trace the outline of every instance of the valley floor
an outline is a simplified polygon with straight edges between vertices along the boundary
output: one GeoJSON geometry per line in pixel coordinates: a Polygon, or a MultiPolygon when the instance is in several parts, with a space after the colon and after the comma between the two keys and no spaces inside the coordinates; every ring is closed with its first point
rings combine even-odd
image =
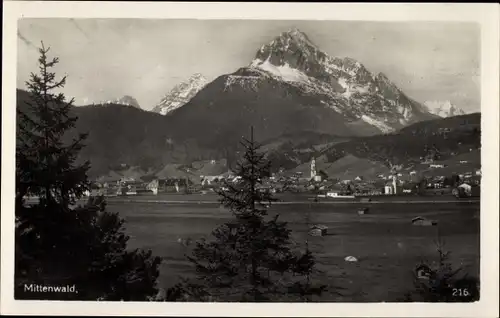
{"type": "MultiPolygon", "coordinates": [[[[479,276],[479,203],[459,202],[436,204],[429,203],[401,204],[397,203],[387,204],[382,203],[318,204],[297,204],[277,205],[270,208],[269,214],[278,213],[282,219],[288,221],[293,233],[294,240],[298,246],[304,246],[305,239],[309,239],[310,247],[317,259],[317,267],[321,272],[316,274],[315,279],[331,286],[330,291],[314,301],[362,302],[398,301],[406,291],[412,288],[412,271],[421,260],[438,261],[435,246],[438,231],[445,243],[445,249],[451,251],[450,261],[456,266],[463,266],[470,275],[479,276]],[[322,237],[307,236],[308,228],[305,216],[309,210],[311,222],[328,225],[330,234],[322,237]],[[438,226],[425,227],[411,225],[411,218],[422,216],[438,221],[438,226]],[[370,207],[369,214],[359,216],[357,212],[360,207],[370,207]],[[351,263],[344,261],[345,256],[353,255],[360,261],[351,263]]],[[[209,238],[211,231],[231,216],[230,212],[216,204],[203,204],[196,202],[180,204],[170,204],[152,203],[145,200],[138,202],[127,202],[109,199],[108,211],[117,212],[127,220],[126,229],[131,238],[130,247],[152,249],[154,253],[164,258],[160,276],[160,287],[169,288],[181,277],[192,276],[195,272],[184,256],[189,253],[190,248],[178,243],[178,239],[190,239],[209,238]]]]}

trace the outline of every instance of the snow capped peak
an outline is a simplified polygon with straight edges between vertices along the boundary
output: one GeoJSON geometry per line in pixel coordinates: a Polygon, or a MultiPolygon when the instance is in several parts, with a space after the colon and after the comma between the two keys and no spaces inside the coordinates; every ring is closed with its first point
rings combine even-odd
{"type": "Polygon", "coordinates": [[[386,75],[384,73],[380,72],[376,75],[376,77],[377,79],[383,81],[390,82],[390,81],[386,75]]]}
{"type": "Polygon", "coordinates": [[[186,80],[177,85],[153,108],[153,112],[156,112],[165,115],[181,107],[187,103],[206,85],[208,81],[203,75],[199,73],[195,73],[186,80]]]}
{"type": "Polygon", "coordinates": [[[288,37],[298,42],[303,42],[308,44],[312,46],[314,46],[314,44],[313,44],[305,33],[296,28],[293,28],[288,31],[281,34],[280,36],[283,37],[288,37]]]}
{"type": "Polygon", "coordinates": [[[200,73],[196,73],[192,75],[188,80],[189,81],[207,81],[207,79],[200,73]]]}
{"type": "MultiPolygon", "coordinates": [[[[93,102],[92,105],[118,104],[119,105],[129,106],[141,109],[141,108],[137,100],[133,97],[129,95],[124,95],[123,97],[111,100],[104,101],[98,102],[93,102]]],[[[89,102],[89,98],[85,98],[84,100],[86,104],[87,103],[89,102]]]]}
{"type": "Polygon", "coordinates": [[[451,101],[447,100],[445,101],[426,101],[424,104],[428,111],[433,114],[444,118],[453,116],[464,115],[465,113],[462,109],[458,107],[451,103],[451,101]]]}
{"type": "Polygon", "coordinates": [[[141,108],[137,100],[133,97],[129,95],[126,95],[116,101],[118,102],[116,103],[120,104],[132,106],[140,109],[141,108]]]}
{"type": "Polygon", "coordinates": [[[414,122],[434,118],[425,108],[408,97],[383,73],[373,73],[366,69],[364,65],[355,59],[348,57],[334,57],[327,54],[312,43],[306,34],[295,27],[280,34],[272,40],[258,48],[254,59],[246,66],[224,77],[225,81],[222,90],[226,93],[236,92],[243,95],[247,92],[253,94],[262,92],[264,101],[265,95],[276,90],[276,95],[282,92],[292,103],[296,102],[330,109],[343,118],[346,125],[356,127],[364,127],[371,131],[379,131],[385,133],[392,132],[414,122]]]}

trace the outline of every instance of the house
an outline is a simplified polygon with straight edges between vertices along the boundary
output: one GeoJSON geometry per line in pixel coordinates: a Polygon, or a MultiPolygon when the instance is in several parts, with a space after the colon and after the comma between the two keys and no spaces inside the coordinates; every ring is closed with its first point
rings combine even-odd
{"type": "Polygon", "coordinates": [[[414,218],[413,218],[411,222],[412,222],[412,225],[421,226],[432,226],[437,225],[437,221],[427,219],[423,217],[419,216],[414,218]]]}
{"type": "Polygon", "coordinates": [[[429,168],[443,168],[446,166],[443,164],[431,164],[430,163],[429,168]]]}
{"type": "Polygon", "coordinates": [[[128,185],[125,189],[125,195],[137,195],[137,189],[135,185],[128,185]]]}
{"type": "Polygon", "coordinates": [[[390,185],[388,184],[384,186],[384,194],[388,195],[392,195],[393,193],[393,189],[392,185],[390,185]]]}
{"type": "Polygon", "coordinates": [[[375,186],[376,185],[370,184],[361,184],[356,190],[356,194],[363,195],[376,195],[380,193],[375,186]]]}
{"type": "Polygon", "coordinates": [[[454,189],[452,193],[458,198],[471,197],[479,197],[481,189],[480,185],[471,184],[465,183],[464,183],[460,185],[455,189],[454,189]]]}
{"type": "Polygon", "coordinates": [[[363,208],[358,209],[358,214],[361,215],[367,214],[369,212],[369,208],[365,207],[363,208]]]}
{"type": "Polygon", "coordinates": [[[191,180],[183,178],[168,178],[166,179],[156,179],[147,184],[145,187],[146,190],[151,191],[156,194],[160,193],[169,192],[180,192],[181,190],[185,190],[189,187],[193,185],[193,183],[191,180]]]}
{"type": "Polygon", "coordinates": [[[344,194],[343,188],[337,185],[332,185],[334,186],[329,187],[329,189],[326,194],[327,197],[336,197],[340,196],[344,194]]]}
{"type": "Polygon", "coordinates": [[[146,185],[146,189],[152,191],[153,194],[156,195],[158,194],[159,186],[159,181],[160,180],[156,179],[150,182],[150,183],[146,185]]]}
{"type": "Polygon", "coordinates": [[[412,193],[416,193],[418,189],[418,184],[413,182],[407,182],[409,183],[405,183],[402,188],[402,192],[408,194],[412,193]]]}
{"type": "Polygon", "coordinates": [[[443,188],[443,183],[439,182],[434,182],[432,185],[433,188],[435,189],[439,189],[443,188]]]}
{"type": "Polygon", "coordinates": [[[466,196],[470,196],[470,195],[472,191],[472,186],[470,184],[464,183],[458,186],[458,189],[461,193],[463,190],[463,194],[466,196]]]}
{"type": "Polygon", "coordinates": [[[327,235],[328,229],[328,227],[324,225],[318,224],[319,225],[312,225],[309,233],[311,236],[322,236],[327,235]]]}
{"type": "Polygon", "coordinates": [[[415,270],[417,278],[422,279],[430,279],[432,272],[429,266],[425,264],[422,264],[418,266],[417,267],[415,270]]]}
{"type": "Polygon", "coordinates": [[[124,177],[120,178],[119,183],[123,184],[127,183],[131,183],[136,182],[136,179],[132,177],[128,177],[122,176],[124,177]]]}

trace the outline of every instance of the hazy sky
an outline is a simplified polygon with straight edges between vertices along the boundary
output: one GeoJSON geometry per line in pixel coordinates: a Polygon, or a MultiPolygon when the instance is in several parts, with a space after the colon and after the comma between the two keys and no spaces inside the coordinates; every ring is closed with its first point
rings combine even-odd
{"type": "Polygon", "coordinates": [[[30,72],[37,70],[38,53],[35,47],[42,41],[51,48],[51,53],[59,56],[60,62],[56,71],[69,75],[64,93],[75,98],[78,105],[131,95],[138,100],[142,108],[150,110],[174,85],[196,73],[201,73],[210,80],[249,64],[260,47],[281,33],[295,27],[306,33],[319,48],[332,56],[355,58],[373,72],[383,72],[410,96],[420,102],[431,100],[450,100],[467,111],[478,111],[480,107],[480,30],[478,25],[459,23],[386,22],[305,21],[183,20],[110,19],[52,19],[23,19],[19,21],[18,40],[18,88],[23,88],[30,72]]]}

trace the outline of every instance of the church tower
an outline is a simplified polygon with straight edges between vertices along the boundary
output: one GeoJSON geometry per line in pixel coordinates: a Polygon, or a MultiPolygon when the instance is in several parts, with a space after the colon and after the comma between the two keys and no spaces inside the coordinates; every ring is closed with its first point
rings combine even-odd
{"type": "Polygon", "coordinates": [[[317,175],[316,170],[316,162],[314,156],[311,162],[310,173],[311,171],[311,179],[314,179],[316,176],[317,175]]]}
{"type": "Polygon", "coordinates": [[[393,193],[393,194],[397,194],[397,176],[395,173],[392,177],[393,193]]]}

